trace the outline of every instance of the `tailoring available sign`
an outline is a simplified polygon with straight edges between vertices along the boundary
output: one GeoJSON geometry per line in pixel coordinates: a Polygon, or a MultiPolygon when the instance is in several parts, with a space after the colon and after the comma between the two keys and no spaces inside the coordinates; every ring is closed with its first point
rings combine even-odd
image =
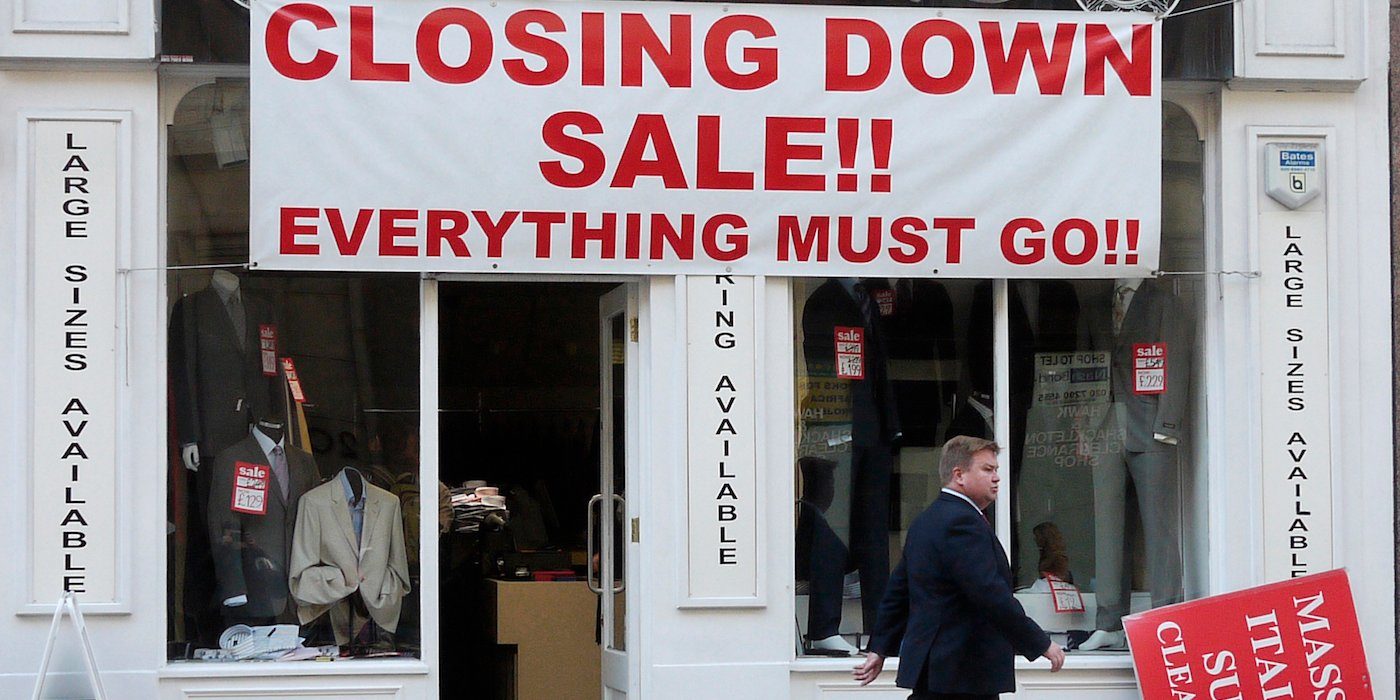
{"type": "Polygon", "coordinates": [[[1123,619],[1143,699],[1150,700],[1193,698],[1224,700],[1303,698],[1319,700],[1369,700],[1373,695],[1350,587],[1345,570],[1332,571],[1153,610],[1123,619]]]}
{"type": "Polygon", "coordinates": [[[1160,232],[1160,24],[1147,14],[649,2],[451,3],[441,0],[252,2],[252,262],[261,269],[999,277],[1132,277],[1157,268],[1160,232]]]}
{"type": "Polygon", "coordinates": [[[687,388],[687,532],[687,595],[690,605],[751,604],[758,593],[758,516],[756,347],[753,278],[733,276],[691,276],[686,278],[687,388]]]}

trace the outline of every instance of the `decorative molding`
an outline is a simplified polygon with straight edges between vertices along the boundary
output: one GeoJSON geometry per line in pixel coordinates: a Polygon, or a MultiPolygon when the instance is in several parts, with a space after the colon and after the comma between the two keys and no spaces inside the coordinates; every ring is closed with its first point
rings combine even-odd
{"type": "Polygon", "coordinates": [[[69,4],[56,3],[51,0],[14,0],[14,33],[65,34],[130,35],[131,0],[87,0],[86,7],[75,9],[69,4]]]}

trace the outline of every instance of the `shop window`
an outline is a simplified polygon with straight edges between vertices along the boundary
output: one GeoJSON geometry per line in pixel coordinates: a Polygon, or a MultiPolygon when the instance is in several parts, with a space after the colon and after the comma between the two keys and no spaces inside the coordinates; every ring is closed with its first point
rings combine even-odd
{"type": "Polygon", "coordinates": [[[419,481],[419,288],[416,276],[280,273],[248,271],[248,82],[221,81],[196,88],[181,98],[168,132],[167,248],[169,405],[168,520],[168,657],[172,660],[228,661],[355,656],[416,656],[420,653],[419,552],[419,511],[439,503],[435,484],[424,498],[419,481]]]}
{"type": "Polygon", "coordinates": [[[797,613],[804,654],[844,656],[867,641],[892,564],[898,560],[909,523],[939,494],[939,447],[955,434],[998,439],[1008,494],[993,507],[1011,509],[1005,533],[1017,594],[1030,615],[1062,643],[1101,653],[1124,652],[1121,617],[1128,612],[1179,602],[1186,597],[1195,559],[1187,524],[1200,487],[1199,372],[1200,270],[1204,269],[1201,146],[1190,118],[1178,106],[1164,105],[1162,276],[1131,280],[964,280],[854,279],[796,280],[794,286],[798,416],[795,522],[797,613]],[[995,352],[996,326],[1004,324],[1008,343],[1004,353],[995,352]],[[996,415],[1006,412],[1008,433],[998,434],[996,415]]]}

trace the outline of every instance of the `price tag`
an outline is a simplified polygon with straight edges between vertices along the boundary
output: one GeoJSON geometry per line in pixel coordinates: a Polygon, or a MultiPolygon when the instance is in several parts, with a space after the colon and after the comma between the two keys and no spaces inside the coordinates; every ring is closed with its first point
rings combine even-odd
{"type": "Polygon", "coordinates": [[[1053,575],[1046,573],[1044,575],[1052,593],[1052,600],[1055,612],[1060,613],[1081,613],[1086,611],[1082,596],[1079,590],[1074,584],[1064,581],[1053,575]]]}
{"type": "Polygon", "coordinates": [[[859,327],[846,327],[838,326],[834,328],[835,338],[835,358],[836,374],[838,378],[851,379],[864,379],[865,375],[864,366],[864,329],[859,327]]]}
{"type": "Polygon", "coordinates": [[[889,317],[894,315],[896,309],[895,302],[896,298],[895,291],[891,289],[878,289],[873,291],[872,295],[877,305],[879,312],[882,317],[889,317]]]}
{"type": "Polygon", "coordinates": [[[286,375],[290,390],[294,399],[298,403],[305,403],[306,399],[298,378],[293,361],[290,357],[283,357],[281,360],[283,370],[286,375]]]}
{"type": "Polygon", "coordinates": [[[277,348],[277,334],[276,327],[271,324],[259,324],[259,342],[261,357],[261,368],[264,376],[276,376],[277,370],[276,356],[277,348]]]}
{"type": "Polygon", "coordinates": [[[235,479],[232,497],[231,509],[236,512],[254,515],[265,515],[267,505],[266,500],[270,479],[270,467],[247,462],[235,462],[235,479]]]}
{"type": "Polygon", "coordinates": [[[1151,343],[1132,345],[1133,371],[1133,389],[1135,394],[1140,395],[1162,394],[1166,391],[1167,348],[1165,343],[1151,343]]]}

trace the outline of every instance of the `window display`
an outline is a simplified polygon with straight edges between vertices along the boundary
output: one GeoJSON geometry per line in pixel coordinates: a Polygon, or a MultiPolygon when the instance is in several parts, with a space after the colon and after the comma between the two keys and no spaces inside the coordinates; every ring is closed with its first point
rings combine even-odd
{"type": "Polygon", "coordinates": [[[798,618],[803,654],[846,656],[863,644],[908,524],[937,495],[936,448],[955,434],[1005,441],[1010,498],[997,507],[1010,507],[1010,556],[1018,595],[1036,621],[1079,651],[1125,652],[1121,618],[1132,611],[1179,602],[1189,595],[1186,513],[1198,481],[1192,428],[1199,389],[1195,375],[1200,281],[1190,271],[1202,270],[1200,144],[1188,115],[1169,104],[1164,109],[1162,276],[1145,279],[1095,280],[794,280],[798,429],[796,452],[795,556],[798,618]],[[1006,367],[997,367],[994,342],[999,323],[1006,327],[1006,367]],[[996,435],[998,410],[1006,411],[1008,435],[996,435]]]}
{"type": "Polygon", "coordinates": [[[169,469],[168,586],[169,658],[230,661],[418,654],[420,634],[417,596],[419,532],[418,383],[418,285],[413,277],[271,273],[246,270],[248,162],[220,157],[229,144],[215,133],[218,125],[246,135],[247,82],[222,80],[195,88],[182,99],[170,129],[168,273],[169,469]]]}

